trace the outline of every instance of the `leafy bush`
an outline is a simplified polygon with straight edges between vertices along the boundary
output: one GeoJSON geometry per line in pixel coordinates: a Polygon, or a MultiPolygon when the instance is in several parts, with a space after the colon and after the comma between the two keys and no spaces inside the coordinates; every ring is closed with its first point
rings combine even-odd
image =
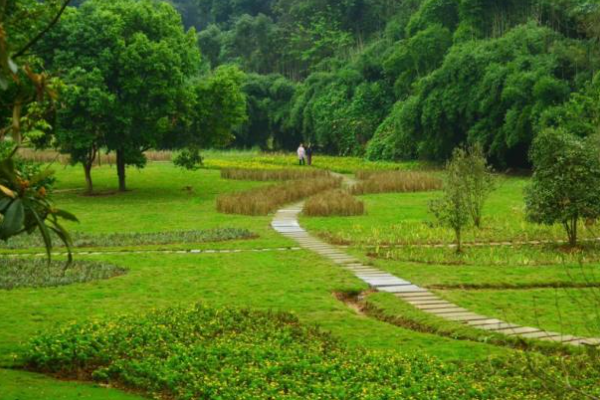
{"type": "Polygon", "coordinates": [[[363,215],[365,212],[364,202],[360,201],[344,190],[331,190],[313,196],[306,201],[303,210],[304,215],[311,216],[346,216],[363,215]]]}
{"type": "MultiPolygon", "coordinates": [[[[27,367],[39,371],[57,373],[64,377],[92,378],[100,382],[115,383],[128,388],[142,391],[155,398],[182,399],[373,399],[488,399],[502,397],[508,399],[549,399],[553,397],[534,382],[520,363],[513,366],[505,376],[495,375],[486,364],[470,366],[447,365],[423,355],[412,356],[348,349],[327,334],[314,328],[302,326],[292,315],[243,310],[209,308],[203,305],[195,305],[192,309],[177,308],[126,317],[111,321],[72,324],[56,332],[42,334],[30,342],[24,358],[27,367]]],[[[593,388],[597,372],[582,382],[593,388]]]]}
{"type": "Polygon", "coordinates": [[[77,222],[77,218],[69,212],[57,209],[48,197],[48,192],[43,182],[49,182],[53,174],[52,170],[47,169],[32,176],[22,173],[17,167],[13,158],[17,149],[16,147],[8,157],[0,159],[0,240],[7,241],[12,238],[26,233],[30,235],[38,230],[43,240],[49,261],[51,257],[52,242],[51,231],[66,246],[69,252],[69,263],[71,260],[70,247],[72,243],[70,236],[58,219],[63,219],[77,222]]]}
{"type": "Polygon", "coordinates": [[[127,273],[125,269],[108,264],[84,261],[74,261],[67,270],[63,263],[54,261],[49,264],[44,260],[40,259],[24,258],[14,258],[0,257],[0,289],[11,289],[25,287],[51,287],[107,279],[127,273]]]}
{"type": "Polygon", "coordinates": [[[272,170],[268,169],[253,169],[231,168],[225,168],[221,170],[221,177],[224,179],[240,180],[263,181],[275,181],[296,180],[326,177],[330,176],[329,172],[323,170],[313,169],[276,169],[272,170]]]}
{"type": "MultiPolygon", "coordinates": [[[[245,229],[231,228],[218,228],[220,229],[183,231],[173,231],[149,233],[115,233],[99,235],[95,235],[84,233],[75,233],[73,236],[73,247],[102,247],[125,246],[158,245],[203,243],[256,238],[257,235],[245,229]]],[[[6,247],[12,249],[43,247],[43,243],[39,237],[33,236],[20,236],[10,241],[6,247]]]]}
{"type": "Polygon", "coordinates": [[[374,193],[401,192],[418,192],[440,190],[442,187],[442,181],[437,177],[427,173],[417,172],[395,171],[380,172],[366,171],[359,171],[356,175],[362,181],[353,186],[351,190],[352,194],[359,195],[374,193]]]}
{"type": "Polygon", "coordinates": [[[317,178],[298,181],[291,181],[284,183],[255,189],[244,192],[220,195],[217,199],[217,210],[221,213],[251,215],[266,215],[281,206],[307,197],[326,190],[340,187],[343,178],[326,177],[328,178],[317,178]]]}
{"type": "Polygon", "coordinates": [[[600,218],[600,161],[597,142],[592,139],[583,140],[561,130],[554,130],[550,129],[540,134],[532,146],[531,159],[534,165],[534,174],[526,193],[527,217],[532,222],[550,225],[558,223],[562,224],[566,230],[570,245],[576,246],[578,237],[578,224],[580,219],[593,220],[600,218]]]}

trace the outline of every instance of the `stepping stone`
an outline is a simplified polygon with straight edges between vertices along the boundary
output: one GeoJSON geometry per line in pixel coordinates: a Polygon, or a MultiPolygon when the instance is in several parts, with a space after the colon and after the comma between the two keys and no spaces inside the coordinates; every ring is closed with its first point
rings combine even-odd
{"type": "Polygon", "coordinates": [[[486,319],[487,317],[473,313],[469,312],[465,312],[467,313],[445,314],[439,316],[443,318],[452,321],[464,321],[464,322],[483,319],[486,319]]]}
{"type": "Polygon", "coordinates": [[[430,296],[436,296],[431,292],[427,291],[424,289],[423,288],[424,292],[420,293],[410,293],[398,294],[397,296],[402,298],[406,300],[413,298],[418,298],[430,296]]]}
{"type": "Polygon", "coordinates": [[[566,335],[558,334],[558,336],[538,338],[541,340],[544,340],[558,342],[568,342],[576,340],[580,340],[582,338],[571,336],[573,335],[566,335]]]}
{"type": "Polygon", "coordinates": [[[521,334],[529,333],[540,332],[540,329],[536,328],[526,327],[518,327],[514,328],[508,328],[500,329],[496,330],[496,332],[503,333],[510,336],[513,336],[521,334]]]}
{"type": "Polygon", "coordinates": [[[467,313],[470,311],[469,310],[462,308],[458,307],[454,307],[452,308],[446,308],[426,309],[422,309],[423,311],[443,317],[446,315],[461,313],[467,313]]]}
{"type": "Polygon", "coordinates": [[[402,280],[395,277],[375,278],[376,277],[367,277],[364,281],[374,286],[394,286],[409,285],[410,283],[402,280]]]}
{"type": "Polygon", "coordinates": [[[485,319],[487,320],[477,321],[472,321],[468,323],[468,324],[478,328],[481,326],[486,325],[495,325],[504,323],[505,322],[497,319],[485,319]]]}
{"type": "Polygon", "coordinates": [[[420,305],[418,304],[413,306],[422,310],[428,310],[426,311],[433,310],[444,310],[455,309],[466,310],[464,309],[459,307],[454,304],[450,303],[446,304],[442,304],[438,305],[439,304],[431,305],[420,305]]]}
{"type": "Polygon", "coordinates": [[[413,293],[426,292],[426,290],[419,287],[411,284],[412,285],[406,285],[391,287],[383,287],[377,289],[382,292],[395,293],[413,293]]]}
{"type": "Polygon", "coordinates": [[[538,331],[540,332],[536,332],[519,334],[517,336],[525,338],[534,339],[550,338],[555,337],[560,337],[560,334],[556,333],[549,332],[543,331],[538,331]]]}
{"type": "Polygon", "coordinates": [[[434,299],[422,300],[411,300],[407,302],[411,304],[411,305],[418,306],[439,305],[454,305],[454,304],[439,298],[432,298],[434,299]]]}
{"type": "Polygon", "coordinates": [[[501,323],[477,326],[474,328],[491,331],[496,331],[500,329],[511,328],[517,328],[520,326],[504,322],[501,323]]]}

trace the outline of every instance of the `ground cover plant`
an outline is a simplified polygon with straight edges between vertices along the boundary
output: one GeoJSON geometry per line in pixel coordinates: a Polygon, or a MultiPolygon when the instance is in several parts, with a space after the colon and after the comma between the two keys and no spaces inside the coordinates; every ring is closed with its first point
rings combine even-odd
{"type": "Polygon", "coordinates": [[[326,190],[340,187],[342,179],[338,177],[326,177],[324,178],[316,178],[297,181],[291,181],[262,188],[254,189],[244,192],[222,195],[217,198],[217,210],[222,213],[233,214],[256,215],[265,215],[276,210],[280,206],[296,201],[326,190]]]}
{"type": "Polygon", "coordinates": [[[345,190],[337,189],[320,193],[307,199],[303,208],[303,214],[307,216],[331,216],[333,215],[340,216],[364,215],[365,211],[364,203],[353,196],[345,190]]]}
{"type": "Polygon", "coordinates": [[[125,274],[127,269],[107,263],[82,260],[77,260],[72,263],[66,269],[64,262],[53,261],[50,263],[41,259],[25,258],[0,257],[0,289],[7,290],[26,287],[48,287],[61,286],[79,283],[108,279],[125,274]]]}
{"type": "MultiPolygon", "coordinates": [[[[247,169],[276,169],[296,167],[298,163],[297,155],[293,153],[263,153],[259,151],[219,151],[211,150],[203,153],[204,159],[204,167],[212,169],[236,168],[247,169]]],[[[414,161],[398,163],[392,162],[369,161],[359,157],[337,157],[329,155],[316,153],[313,157],[312,167],[329,171],[341,173],[355,173],[356,171],[369,170],[379,171],[383,170],[416,169],[420,168],[421,163],[414,161]]]]}
{"type": "Polygon", "coordinates": [[[418,399],[481,399],[499,394],[497,386],[512,385],[512,391],[504,397],[516,399],[528,394],[540,399],[551,398],[549,393],[517,380],[497,378],[485,379],[485,368],[461,370],[426,357],[411,357],[368,352],[347,348],[327,334],[313,328],[303,326],[291,315],[225,308],[217,309],[201,305],[190,308],[178,308],[152,312],[143,316],[125,317],[112,321],[71,325],[56,332],[42,335],[31,341],[23,360],[29,368],[80,378],[92,378],[102,382],[117,382],[121,385],[141,390],[158,398],[186,399],[190,398],[253,399],[287,398],[320,399],[373,399],[407,397],[418,399]]]}
{"type": "Polygon", "coordinates": [[[317,169],[277,169],[273,170],[267,169],[252,169],[230,168],[225,168],[221,170],[221,177],[224,179],[247,180],[258,181],[275,181],[296,180],[317,178],[330,176],[329,172],[317,169]]]}
{"type": "Polygon", "coordinates": [[[423,172],[394,171],[378,172],[361,171],[355,175],[362,180],[351,187],[351,193],[355,195],[361,195],[375,193],[404,192],[422,192],[439,190],[442,186],[442,182],[440,178],[432,174],[423,172]]]}
{"type": "MultiPolygon", "coordinates": [[[[121,233],[93,234],[78,232],[72,235],[73,247],[112,247],[157,245],[176,244],[189,244],[219,242],[237,240],[256,239],[257,235],[246,229],[234,228],[217,228],[208,230],[172,231],[140,233],[121,233]]],[[[15,249],[35,248],[43,246],[43,242],[38,238],[34,236],[23,236],[12,240],[0,248],[15,249]]]]}

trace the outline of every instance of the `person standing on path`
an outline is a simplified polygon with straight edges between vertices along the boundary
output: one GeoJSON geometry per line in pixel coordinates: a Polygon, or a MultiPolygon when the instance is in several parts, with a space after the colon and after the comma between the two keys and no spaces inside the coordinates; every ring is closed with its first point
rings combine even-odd
{"type": "Polygon", "coordinates": [[[299,161],[299,165],[305,165],[306,151],[302,143],[301,143],[297,151],[297,153],[299,161]]]}
{"type": "Polygon", "coordinates": [[[306,149],[306,155],[307,165],[311,166],[312,164],[313,149],[311,144],[309,144],[306,149]]]}

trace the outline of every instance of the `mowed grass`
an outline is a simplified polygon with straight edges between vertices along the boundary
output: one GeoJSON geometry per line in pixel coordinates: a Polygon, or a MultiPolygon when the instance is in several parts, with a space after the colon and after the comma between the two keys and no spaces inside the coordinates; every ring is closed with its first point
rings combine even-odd
{"type": "MultiPolygon", "coordinates": [[[[360,196],[369,211],[368,215],[346,218],[312,218],[303,220],[305,226],[315,232],[339,242],[349,242],[357,245],[424,244],[453,243],[454,237],[450,229],[437,226],[433,217],[428,210],[429,202],[440,196],[439,192],[420,192],[418,193],[391,193],[360,196]]],[[[525,209],[523,193],[528,179],[499,177],[499,187],[491,196],[484,209],[483,229],[471,228],[464,232],[464,242],[490,242],[548,240],[563,240],[567,237],[561,226],[541,226],[525,222],[525,209]]],[[[594,230],[581,229],[581,235],[583,239],[594,237],[594,230]]],[[[596,229],[599,235],[600,229],[596,229]]]]}
{"type": "Polygon", "coordinates": [[[80,190],[84,184],[82,168],[56,166],[58,182],[56,188],[58,192],[54,196],[56,203],[75,214],[80,220],[79,224],[72,223],[67,225],[70,229],[92,234],[115,233],[137,233],[212,229],[221,228],[238,228],[247,229],[259,235],[259,239],[253,242],[258,247],[286,246],[294,243],[280,236],[270,228],[270,217],[247,217],[220,214],[216,210],[216,199],[221,194],[247,190],[269,184],[264,182],[237,181],[221,179],[219,171],[209,170],[188,171],[176,168],[170,163],[157,162],[148,164],[146,168],[141,170],[131,168],[127,170],[129,191],[125,193],[116,193],[117,180],[115,167],[105,166],[93,170],[94,183],[98,196],[84,196],[80,190]]]}
{"type": "Polygon", "coordinates": [[[538,327],[555,332],[565,332],[586,337],[600,337],[600,291],[596,288],[589,289],[536,289],[524,291],[518,290],[499,290],[463,291],[459,290],[445,291],[440,291],[441,295],[449,300],[474,311],[522,325],[538,327]]]}
{"type": "MultiPolygon", "coordinates": [[[[542,245],[493,246],[467,247],[463,255],[456,255],[454,249],[446,247],[418,247],[433,244],[452,244],[453,233],[436,225],[428,210],[428,203],[440,194],[422,192],[358,196],[364,201],[369,212],[366,216],[338,218],[302,218],[301,224],[332,242],[351,245],[349,251],[371,264],[424,287],[441,290],[447,298],[468,309],[515,323],[579,335],[600,335],[599,329],[589,329],[589,325],[597,325],[599,320],[600,296],[585,296],[600,285],[600,265],[597,246],[587,245],[579,251],[571,252],[560,246],[542,245]],[[580,302],[569,302],[565,293],[570,293],[573,299],[588,299],[580,302]]],[[[528,179],[499,177],[500,184],[487,203],[484,212],[484,225],[482,230],[471,228],[465,233],[465,242],[505,242],[520,243],[536,240],[563,240],[565,235],[561,226],[537,226],[525,221],[523,191],[528,179]]],[[[595,238],[596,227],[590,229],[582,228],[582,239],[595,238]]]]}
{"type": "Polygon", "coordinates": [[[13,370],[0,369],[0,400],[74,400],[141,400],[145,398],[136,395],[123,392],[119,390],[102,387],[99,385],[62,381],[50,378],[43,375],[13,370]]]}
{"type": "Polygon", "coordinates": [[[350,274],[324,260],[317,259],[306,252],[280,252],[201,255],[156,255],[102,256],[103,261],[126,267],[130,270],[126,275],[108,280],[55,288],[3,291],[0,312],[5,317],[0,320],[0,365],[6,366],[18,361],[18,355],[26,341],[37,333],[74,321],[92,320],[126,314],[134,314],[156,308],[204,302],[208,304],[247,307],[257,309],[294,312],[303,322],[319,325],[349,343],[375,349],[399,351],[403,353],[422,352],[453,360],[481,360],[492,354],[504,353],[505,349],[475,343],[454,341],[401,329],[357,314],[332,294],[337,291],[357,292],[366,289],[366,285],[350,274]]]}

